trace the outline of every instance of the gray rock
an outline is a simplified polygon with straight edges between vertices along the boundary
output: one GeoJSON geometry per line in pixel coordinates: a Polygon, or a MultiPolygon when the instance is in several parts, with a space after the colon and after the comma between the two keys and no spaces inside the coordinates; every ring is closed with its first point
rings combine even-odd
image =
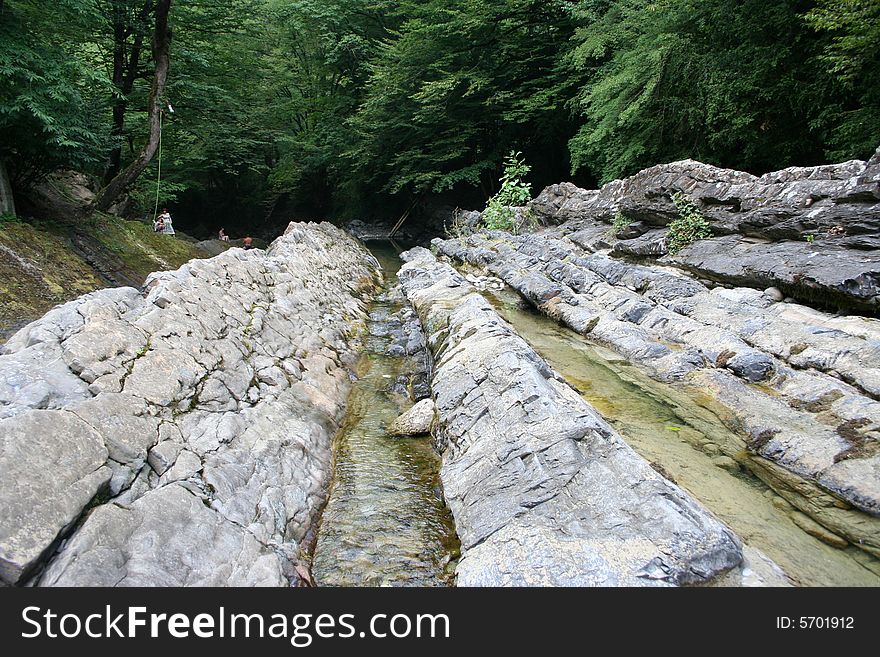
{"type": "Polygon", "coordinates": [[[41,565],[49,566],[37,584],[244,585],[299,581],[293,565],[324,501],[332,464],[331,443],[342,417],[350,386],[349,368],[356,358],[347,341],[365,321],[364,292],[373,288],[377,263],[358,242],[330,224],[294,224],[266,251],[233,248],[209,260],[194,260],[175,271],[151,274],[142,293],[130,288],[102,290],[61,306],[11,337],[0,360],[0,472],[0,578],[13,585],[41,565]],[[53,549],[66,537],[64,552],[53,557],[53,549]]]}
{"type": "Polygon", "coordinates": [[[822,306],[838,304],[875,313],[880,301],[880,251],[856,251],[829,240],[819,248],[813,248],[805,242],[788,241],[768,243],[756,242],[732,235],[699,241],[685,248],[670,260],[696,274],[735,284],[762,288],[772,285],[801,301],[822,306]]]}
{"type": "Polygon", "coordinates": [[[665,226],[679,214],[672,200],[673,193],[682,192],[695,202],[719,234],[738,233],[759,238],[804,240],[803,234],[827,231],[843,226],[847,235],[876,237],[880,228],[880,163],[856,161],[812,167],[794,167],[757,177],[743,172],[723,169],[691,160],[685,160],[648,168],[627,179],[610,182],[599,190],[582,190],[568,182],[548,187],[528,206],[537,217],[547,224],[559,224],[573,219],[611,222],[618,211],[634,222],[642,222],[656,226],[665,226]]]}
{"type": "Polygon", "coordinates": [[[557,228],[535,235],[521,236],[481,234],[462,239],[433,242],[440,253],[469,264],[479,264],[503,279],[540,310],[600,344],[610,348],[660,382],[686,385],[711,398],[722,410],[732,430],[745,436],[743,442],[726,448],[728,454],[747,448],[767,461],[750,461],[752,471],[781,493],[797,489],[799,509],[846,540],[871,552],[880,549],[880,477],[871,456],[880,434],[880,322],[859,316],[834,316],[796,304],[776,303],[760,290],[748,288],[709,288],[684,273],[666,267],[632,264],[584,248],[557,228]]]}
{"type": "Polygon", "coordinates": [[[200,499],[178,485],[169,485],[150,492],[126,508],[108,504],[93,510],[88,521],[61,550],[40,579],[43,586],[284,586],[287,582],[276,553],[260,543],[248,532],[205,506],[200,499]]]}
{"type": "Polygon", "coordinates": [[[403,414],[394,420],[388,428],[388,434],[398,436],[410,436],[429,434],[435,418],[434,402],[430,399],[423,399],[403,414]]]}
{"type": "Polygon", "coordinates": [[[109,483],[112,470],[105,465],[109,454],[98,432],[71,412],[36,410],[0,422],[0,459],[3,475],[0,479],[0,499],[2,503],[2,522],[0,526],[0,579],[7,585],[17,584],[35,567],[67,529],[71,527],[91,502],[109,483]]]}
{"type": "Polygon", "coordinates": [[[875,156],[867,162],[855,161],[812,167],[794,167],[757,177],[688,160],[648,168],[627,179],[612,181],[599,190],[582,190],[568,182],[548,187],[527,206],[543,225],[563,224],[562,231],[590,253],[604,247],[602,239],[617,214],[622,213],[637,230],[624,231],[610,240],[615,254],[643,257],[666,256],[665,227],[680,214],[671,198],[683,192],[708,220],[715,238],[698,241],[667,261],[723,283],[779,289],[772,297],[778,301],[786,296],[825,306],[839,305],[876,313],[880,300],[880,164],[875,156]]]}
{"type": "Polygon", "coordinates": [[[169,440],[160,443],[151,449],[148,456],[148,463],[159,476],[163,475],[174,463],[183,448],[182,444],[175,441],[169,440]]]}
{"type": "Polygon", "coordinates": [[[434,361],[432,385],[436,398],[440,434],[445,442],[441,479],[462,543],[462,558],[456,570],[458,585],[673,585],[708,581],[742,562],[738,539],[682,490],[653,471],[575,391],[561,381],[549,367],[450,266],[438,263],[427,250],[417,248],[404,255],[407,263],[398,274],[408,298],[422,317],[434,361]]]}

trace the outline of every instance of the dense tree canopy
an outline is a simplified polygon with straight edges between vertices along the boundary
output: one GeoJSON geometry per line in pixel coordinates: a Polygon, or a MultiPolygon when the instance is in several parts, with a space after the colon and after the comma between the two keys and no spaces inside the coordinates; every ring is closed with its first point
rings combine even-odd
{"type": "MultiPolygon", "coordinates": [[[[327,216],[391,214],[428,195],[471,193],[487,198],[496,191],[503,157],[520,150],[531,167],[532,188],[567,177],[586,183],[604,182],[656,163],[686,157],[758,172],[786,166],[869,156],[880,140],[880,0],[353,0],[173,0],[170,12],[170,70],[160,103],[172,102],[176,112],[164,114],[161,201],[180,209],[180,220],[207,231],[221,224],[257,232],[273,211],[327,216]]],[[[150,94],[157,66],[151,44],[156,21],[157,0],[1,0],[0,5],[0,155],[21,194],[42,175],[60,166],[86,171],[103,185],[142,155],[150,133],[150,94]]],[[[156,156],[129,190],[144,212],[151,212],[156,193],[156,156]]]]}

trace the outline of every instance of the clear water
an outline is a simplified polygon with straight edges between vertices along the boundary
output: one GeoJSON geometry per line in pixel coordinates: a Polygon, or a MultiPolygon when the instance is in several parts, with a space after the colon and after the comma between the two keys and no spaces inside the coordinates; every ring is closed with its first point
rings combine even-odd
{"type": "Polygon", "coordinates": [[[580,335],[525,307],[516,293],[510,289],[488,296],[500,313],[541,356],[611,423],[634,449],[701,502],[734,530],[747,543],[763,552],[777,563],[795,584],[819,586],[879,586],[878,561],[852,545],[844,550],[832,547],[807,534],[792,521],[784,505],[761,480],[727,460],[720,459],[715,446],[741,443],[710,409],[688,391],[654,381],[613,352],[590,344],[580,335]]]}
{"type": "MultiPolygon", "coordinates": [[[[460,550],[451,515],[443,503],[439,475],[440,460],[427,438],[395,438],[386,434],[385,427],[412,403],[386,390],[398,376],[403,365],[401,360],[383,355],[391,339],[380,335],[381,321],[400,309],[398,304],[375,302],[371,308],[370,334],[366,339],[366,348],[357,368],[358,377],[349,400],[348,418],[335,444],[335,470],[328,501],[319,526],[311,571],[319,586],[447,586],[453,583],[454,560],[460,550]]],[[[387,287],[394,286],[400,262],[393,243],[371,242],[369,246],[383,267],[387,287]]]]}

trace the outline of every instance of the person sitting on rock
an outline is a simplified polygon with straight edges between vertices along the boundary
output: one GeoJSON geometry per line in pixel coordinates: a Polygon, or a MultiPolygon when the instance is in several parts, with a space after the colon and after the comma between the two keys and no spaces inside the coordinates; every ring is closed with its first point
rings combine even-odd
{"type": "Polygon", "coordinates": [[[228,242],[230,240],[229,236],[225,233],[225,230],[222,226],[219,230],[218,237],[220,241],[228,242]]]}
{"type": "Polygon", "coordinates": [[[244,249],[251,249],[253,240],[250,236],[246,236],[243,240],[244,249]]]}
{"type": "Polygon", "coordinates": [[[167,208],[163,208],[162,212],[159,216],[163,223],[163,228],[160,232],[164,234],[173,235],[175,234],[172,224],[172,219],[170,214],[167,208]]]}
{"type": "Polygon", "coordinates": [[[159,215],[153,222],[153,226],[154,232],[159,233],[164,232],[165,225],[163,215],[159,215]]]}

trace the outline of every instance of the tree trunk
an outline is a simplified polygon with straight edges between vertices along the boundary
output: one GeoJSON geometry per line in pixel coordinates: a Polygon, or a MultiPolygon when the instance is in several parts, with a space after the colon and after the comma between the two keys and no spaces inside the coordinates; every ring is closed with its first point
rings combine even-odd
{"type": "MultiPolygon", "coordinates": [[[[7,172],[4,161],[0,158],[0,214],[15,214],[15,208],[10,179],[7,172]]],[[[0,4],[1,9],[3,4],[0,4]]]]}
{"type": "Polygon", "coordinates": [[[125,117],[128,106],[128,99],[133,89],[134,83],[138,76],[138,71],[145,33],[145,25],[153,8],[153,0],[146,1],[135,22],[131,25],[124,7],[115,6],[112,21],[114,36],[113,71],[112,81],[119,94],[113,101],[113,122],[111,134],[116,142],[109,156],[104,176],[104,185],[108,184],[120,173],[122,161],[122,138],[124,134],[125,117]],[[133,32],[134,40],[127,57],[126,52],[127,40],[133,32]]]}
{"type": "Polygon", "coordinates": [[[148,114],[150,130],[148,140],[138,156],[130,165],[111,180],[98,194],[91,210],[107,211],[117,199],[144,171],[154,156],[158,148],[160,136],[160,125],[163,101],[162,97],[165,87],[170,66],[170,47],[171,37],[168,20],[172,0],[156,0],[156,20],[152,43],[152,50],[155,69],[149,100],[148,114]]]}

